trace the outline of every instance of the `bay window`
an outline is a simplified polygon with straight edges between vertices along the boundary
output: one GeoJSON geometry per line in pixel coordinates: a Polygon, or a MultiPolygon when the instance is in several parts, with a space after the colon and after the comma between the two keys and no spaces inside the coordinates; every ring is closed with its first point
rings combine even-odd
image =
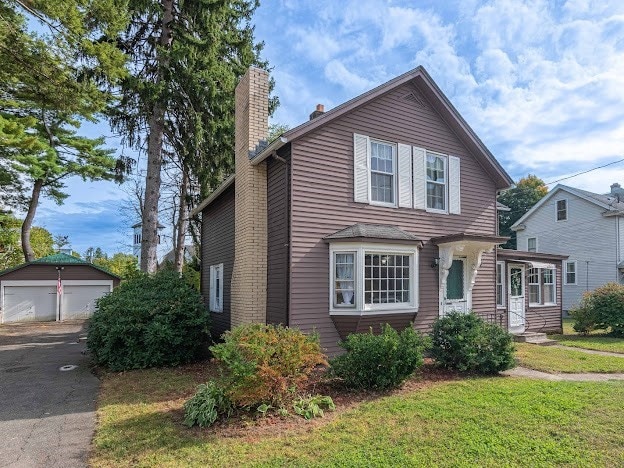
{"type": "Polygon", "coordinates": [[[399,311],[413,312],[417,305],[417,271],[418,249],[407,246],[349,243],[349,245],[335,244],[330,247],[331,276],[330,281],[330,313],[335,314],[356,314],[379,311],[399,311]]]}

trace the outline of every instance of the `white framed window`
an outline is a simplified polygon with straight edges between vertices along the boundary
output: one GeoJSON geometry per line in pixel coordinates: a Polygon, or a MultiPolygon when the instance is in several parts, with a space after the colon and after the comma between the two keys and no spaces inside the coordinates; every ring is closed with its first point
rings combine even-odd
{"type": "Polygon", "coordinates": [[[556,221],[565,221],[568,219],[567,206],[567,199],[556,200],[556,221]]]}
{"type": "Polygon", "coordinates": [[[504,262],[496,262],[496,303],[497,307],[505,307],[505,273],[504,262]]]}
{"type": "Polygon", "coordinates": [[[528,272],[529,303],[539,305],[541,302],[541,287],[540,280],[539,269],[535,268],[531,268],[528,272]]]}
{"type": "Polygon", "coordinates": [[[223,312],[223,263],[210,266],[210,279],[209,302],[209,308],[211,312],[216,312],[220,313],[223,312]]]}
{"type": "Polygon", "coordinates": [[[530,252],[537,252],[537,238],[535,237],[531,237],[527,239],[527,251],[530,252]]]}
{"type": "Polygon", "coordinates": [[[368,313],[415,312],[417,306],[418,248],[409,246],[351,243],[337,243],[330,246],[330,315],[358,315],[368,313]]]}
{"type": "Polygon", "coordinates": [[[372,139],[370,139],[370,198],[372,203],[392,206],[396,206],[396,172],[396,145],[372,139]]]}
{"type": "Polygon", "coordinates": [[[426,154],[426,206],[427,210],[442,212],[447,213],[447,208],[448,186],[447,163],[447,156],[427,151],[426,154]]]}
{"type": "Polygon", "coordinates": [[[569,285],[577,285],[577,261],[566,261],[564,267],[564,284],[569,285]]]}
{"type": "Polygon", "coordinates": [[[543,290],[543,304],[556,304],[556,299],[555,270],[551,269],[541,269],[542,276],[543,290]]]}

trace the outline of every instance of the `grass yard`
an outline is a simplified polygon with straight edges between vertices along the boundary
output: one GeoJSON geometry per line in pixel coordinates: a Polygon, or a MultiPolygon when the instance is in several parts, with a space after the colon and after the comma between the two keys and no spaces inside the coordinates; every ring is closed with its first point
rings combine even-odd
{"type": "Polygon", "coordinates": [[[573,320],[568,318],[563,320],[563,335],[552,335],[549,337],[556,340],[561,344],[567,346],[582,348],[601,351],[615,352],[624,354],[624,338],[616,338],[608,336],[601,331],[595,331],[586,336],[577,334],[572,328],[573,320]]]}
{"type": "Polygon", "coordinates": [[[532,369],[554,373],[624,373],[624,357],[599,355],[549,346],[539,346],[531,344],[516,343],[516,356],[520,365],[532,369]]]}
{"type": "Polygon", "coordinates": [[[615,466],[624,464],[624,433],[620,424],[624,417],[624,382],[589,383],[547,382],[507,377],[453,379],[441,380],[433,378],[426,372],[422,378],[409,382],[404,389],[385,396],[368,396],[369,401],[340,405],[335,413],[328,413],[325,418],[308,421],[294,417],[240,421],[206,430],[188,429],[182,425],[182,404],[193,392],[196,384],[207,378],[206,365],[174,369],[139,371],[104,375],[98,411],[98,429],[94,440],[91,463],[95,466],[379,466],[551,466],[560,465],[583,466],[615,466]]]}

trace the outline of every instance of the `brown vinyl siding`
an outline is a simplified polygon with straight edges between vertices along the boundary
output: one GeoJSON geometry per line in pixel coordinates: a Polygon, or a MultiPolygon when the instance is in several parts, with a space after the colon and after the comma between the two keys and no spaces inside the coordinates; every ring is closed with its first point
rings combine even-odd
{"type": "MultiPolygon", "coordinates": [[[[322,343],[330,353],[338,352],[336,344],[340,337],[329,314],[329,260],[328,245],[323,242],[323,237],[355,223],[377,223],[394,225],[423,239],[426,243],[420,252],[419,271],[419,311],[415,321],[415,327],[426,332],[438,315],[438,269],[430,267],[439,250],[428,240],[433,237],[463,232],[496,236],[496,186],[475,158],[430,106],[423,107],[403,97],[410,92],[419,92],[408,83],[391,91],[293,142],[291,157],[291,270],[290,325],[320,332],[322,343]],[[416,209],[379,207],[353,202],[353,133],[358,133],[393,142],[419,146],[432,151],[458,156],[461,161],[461,215],[435,214],[416,209]]],[[[494,254],[486,254],[479,270],[473,294],[473,309],[482,313],[493,313],[495,305],[495,281],[494,254]]]]}
{"type": "Polygon", "coordinates": [[[289,248],[290,167],[290,152],[288,147],[279,152],[280,159],[271,158],[267,160],[267,248],[267,315],[266,319],[267,323],[288,325],[288,292],[289,274],[288,270],[289,248]]]}
{"type": "Polygon", "coordinates": [[[379,333],[383,324],[389,324],[394,328],[399,331],[408,327],[415,319],[415,314],[404,313],[402,314],[390,314],[380,315],[368,314],[364,316],[332,316],[332,319],[341,339],[345,339],[351,332],[366,333],[372,328],[374,333],[379,333]]]}
{"type": "MultiPolygon", "coordinates": [[[[29,280],[57,280],[58,276],[57,265],[30,264],[0,276],[0,281],[29,280]]],[[[61,265],[63,268],[61,275],[61,280],[113,280],[113,286],[119,285],[120,279],[96,268],[86,265],[61,265]]]]}
{"type": "Polygon", "coordinates": [[[537,307],[529,305],[528,281],[525,282],[526,296],[526,313],[525,318],[527,327],[525,331],[534,332],[562,332],[562,289],[561,262],[556,262],[556,277],[555,281],[556,287],[556,305],[548,306],[541,306],[537,307]]]}
{"type": "Polygon", "coordinates": [[[234,237],[235,233],[234,220],[235,199],[234,184],[232,184],[212,203],[202,212],[202,243],[201,292],[207,307],[209,307],[210,283],[210,266],[223,263],[223,313],[210,313],[212,322],[211,329],[213,339],[218,339],[221,334],[230,329],[231,291],[231,281],[234,258],[234,237]]]}

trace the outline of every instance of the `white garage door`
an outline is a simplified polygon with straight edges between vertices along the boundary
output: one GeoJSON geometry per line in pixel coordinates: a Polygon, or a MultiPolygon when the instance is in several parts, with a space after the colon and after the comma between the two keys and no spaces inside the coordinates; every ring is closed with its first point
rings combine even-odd
{"type": "Polygon", "coordinates": [[[110,292],[110,287],[107,285],[64,285],[61,303],[61,320],[84,319],[92,315],[95,310],[95,304],[97,299],[105,294],[110,292]]]}
{"type": "Polygon", "coordinates": [[[40,321],[52,321],[56,320],[56,311],[57,303],[55,286],[6,286],[4,289],[4,299],[3,322],[40,321]]]}

